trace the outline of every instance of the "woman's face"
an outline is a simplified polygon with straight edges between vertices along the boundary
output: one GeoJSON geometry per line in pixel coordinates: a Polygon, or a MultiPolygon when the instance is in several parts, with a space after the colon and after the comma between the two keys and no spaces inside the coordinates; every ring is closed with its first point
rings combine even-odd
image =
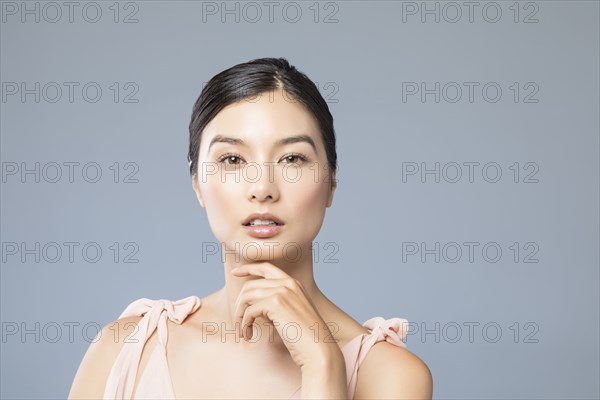
{"type": "Polygon", "coordinates": [[[227,260],[232,253],[241,256],[236,262],[267,260],[277,260],[298,261],[298,249],[302,249],[302,258],[306,257],[314,239],[321,228],[326,208],[331,205],[335,188],[335,174],[328,167],[326,154],[317,123],[309,112],[282,90],[276,90],[229,105],[219,112],[204,130],[200,146],[197,175],[193,178],[193,186],[201,206],[206,209],[208,220],[215,237],[225,245],[227,260]],[[243,225],[244,220],[252,213],[270,213],[279,218],[284,224],[278,234],[268,238],[258,238],[251,236],[243,225]],[[286,139],[304,135],[304,140],[281,142],[286,139]]]}

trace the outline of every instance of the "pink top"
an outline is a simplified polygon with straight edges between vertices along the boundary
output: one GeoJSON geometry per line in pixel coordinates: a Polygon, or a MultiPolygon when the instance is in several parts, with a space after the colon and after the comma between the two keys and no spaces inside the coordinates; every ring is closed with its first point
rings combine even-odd
{"type": "MultiPolygon", "coordinates": [[[[175,399],[169,372],[166,354],[166,346],[168,337],[167,318],[178,324],[182,323],[188,315],[196,311],[201,306],[201,300],[195,295],[176,301],[162,300],[154,300],[143,298],[137,300],[128,305],[118,319],[134,316],[144,316],[138,323],[138,328],[128,336],[110,372],[105,388],[104,399],[131,399],[144,344],[158,327],[158,342],[144,370],[137,388],[135,399],[175,399]]],[[[381,317],[373,317],[362,325],[372,331],[368,334],[360,334],[341,348],[346,362],[348,393],[350,400],[354,397],[358,368],[366,356],[370,348],[376,343],[383,340],[400,347],[406,347],[402,340],[406,336],[408,324],[407,319],[397,318],[385,319],[381,317]]],[[[298,399],[301,392],[301,385],[289,399],[298,399]]]]}

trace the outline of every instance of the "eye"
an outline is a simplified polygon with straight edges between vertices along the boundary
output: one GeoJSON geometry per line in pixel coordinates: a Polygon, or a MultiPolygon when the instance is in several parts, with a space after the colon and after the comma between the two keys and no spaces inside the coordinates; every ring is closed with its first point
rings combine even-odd
{"type": "MultiPolygon", "coordinates": [[[[223,163],[227,165],[240,165],[242,160],[239,154],[235,153],[228,153],[223,155],[218,158],[218,162],[223,163]],[[227,160],[229,162],[224,162],[227,160]]],[[[308,161],[308,157],[306,155],[299,153],[293,153],[285,156],[282,160],[287,160],[286,164],[287,163],[294,164],[299,164],[308,161]]]]}
{"type": "Polygon", "coordinates": [[[307,156],[304,155],[300,153],[295,153],[287,155],[283,158],[289,161],[294,159],[300,160],[300,162],[295,162],[291,161],[291,163],[298,164],[301,162],[305,162],[308,160],[307,156]]]}
{"type": "MultiPolygon", "coordinates": [[[[235,160],[241,160],[239,154],[233,153],[227,153],[218,158],[218,162],[222,163],[226,160],[230,161],[235,160]]],[[[228,162],[224,163],[227,165],[239,165],[239,163],[233,162],[234,163],[228,162]]]]}

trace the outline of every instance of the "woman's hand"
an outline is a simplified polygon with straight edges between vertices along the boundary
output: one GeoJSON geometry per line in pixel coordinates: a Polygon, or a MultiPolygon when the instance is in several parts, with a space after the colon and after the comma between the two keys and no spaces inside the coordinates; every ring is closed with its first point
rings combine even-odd
{"type": "Polygon", "coordinates": [[[268,262],[259,262],[244,265],[231,271],[233,275],[238,276],[255,275],[266,279],[255,279],[245,282],[237,299],[235,307],[234,321],[240,328],[240,335],[247,340],[253,337],[252,325],[257,317],[266,317],[272,322],[290,353],[295,363],[301,367],[333,361],[344,362],[342,353],[329,328],[318,312],[299,281],[295,279],[279,268],[268,262]],[[331,357],[339,359],[331,361],[331,357]]]}
{"type": "Polygon", "coordinates": [[[257,317],[266,317],[273,323],[295,363],[302,369],[302,398],[335,399],[347,399],[347,383],[345,361],[343,354],[327,325],[320,315],[299,281],[293,278],[279,268],[268,262],[258,263],[246,264],[231,271],[234,276],[245,276],[252,275],[264,278],[250,280],[244,283],[235,305],[235,322],[248,339],[252,338],[252,324],[257,317]],[[288,330],[294,334],[288,338],[288,330]]]}

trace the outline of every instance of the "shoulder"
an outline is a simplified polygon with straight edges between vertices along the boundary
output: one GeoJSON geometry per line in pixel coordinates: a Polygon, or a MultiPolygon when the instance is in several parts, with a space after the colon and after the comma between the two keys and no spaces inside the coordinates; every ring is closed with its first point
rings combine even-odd
{"type": "Polygon", "coordinates": [[[115,320],[105,325],[91,342],[80,364],[70,390],[68,399],[96,399],[103,398],[106,383],[112,367],[115,362],[117,357],[123,346],[127,341],[127,336],[131,334],[137,327],[138,322],[142,319],[142,316],[131,316],[115,320]]]}
{"type": "Polygon", "coordinates": [[[356,389],[354,399],[371,398],[422,399],[432,399],[433,383],[431,372],[424,361],[404,347],[396,346],[383,340],[374,345],[369,351],[360,366],[358,372],[356,389]]]}
{"type": "MultiPolygon", "coordinates": [[[[93,399],[103,398],[105,388],[112,368],[125,343],[135,343],[138,338],[128,339],[129,335],[137,331],[139,322],[146,314],[154,309],[160,309],[160,311],[167,306],[170,316],[167,320],[168,329],[175,328],[183,322],[190,313],[192,313],[200,307],[201,300],[195,296],[190,296],[177,301],[165,300],[156,300],[145,298],[141,298],[134,301],[127,306],[119,318],[105,325],[91,342],[81,362],[73,382],[68,399],[93,399]],[[171,321],[172,317],[176,322],[171,321]]],[[[147,339],[147,343],[152,341],[156,334],[154,331],[147,339]]],[[[151,326],[150,331],[155,330],[151,326]]]]}

